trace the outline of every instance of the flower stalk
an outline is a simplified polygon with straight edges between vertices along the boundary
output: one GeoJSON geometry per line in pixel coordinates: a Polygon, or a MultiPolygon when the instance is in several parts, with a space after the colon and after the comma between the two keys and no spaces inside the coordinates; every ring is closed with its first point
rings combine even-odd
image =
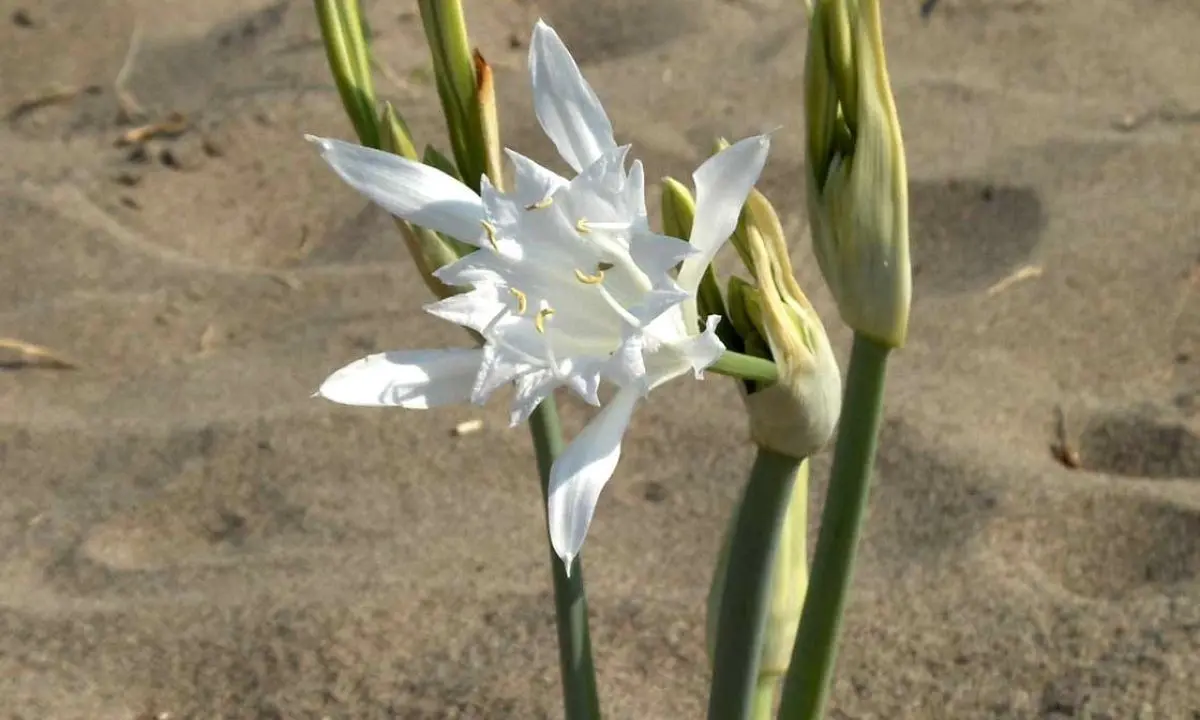
{"type": "Polygon", "coordinates": [[[370,71],[369,51],[357,0],[314,0],[317,15],[330,69],[346,112],[361,143],[368,147],[379,148],[379,131],[376,118],[374,89],[370,71]]]}
{"type": "Polygon", "coordinates": [[[907,333],[911,287],[908,235],[907,175],[898,117],[887,74],[878,0],[815,0],[812,9],[805,87],[808,151],[807,193],[815,254],[845,323],[855,330],[840,425],[807,595],[780,704],[780,720],[819,720],[823,717],[837,656],[837,647],[867,505],[881,418],[887,359],[891,350],[903,346],[907,333]]]}
{"type": "Polygon", "coordinates": [[[797,472],[803,460],[760,447],[736,515],[717,607],[716,637],[713,652],[713,669],[708,716],[709,720],[749,720],[756,704],[756,698],[762,696],[759,672],[762,662],[762,649],[771,605],[772,571],[797,472]]]}
{"type": "MultiPolygon", "coordinates": [[[[745,510],[740,503],[731,519],[719,558],[708,600],[707,636],[710,658],[715,660],[720,622],[733,623],[739,629],[730,632],[736,639],[743,636],[747,617],[722,618],[721,603],[728,588],[731,551],[738,531],[757,533],[763,536],[755,542],[774,544],[774,553],[768,567],[759,568],[768,575],[769,595],[762,620],[750,620],[751,628],[758,621],[763,625],[763,633],[755,656],[759,662],[750,699],[749,719],[766,720],[774,717],[775,701],[789,663],[807,581],[807,500],[809,463],[802,460],[796,467],[790,490],[774,499],[785,506],[780,526],[773,528],[760,522],[763,518],[750,517],[747,513],[762,512],[768,520],[778,513],[778,508],[745,510]]],[[[744,647],[741,651],[750,652],[752,648],[744,647]]],[[[745,495],[751,493],[747,485],[745,495]]]]}
{"type": "Polygon", "coordinates": [[[478,192],[481,178],[486,172],[486,157],[478,97],[479,79],[476,74],[475,59],[471,50],[461,0],[419,0],[418,7],[433,61],[436,84],[450,136],[452,151],[461,176],[467,186],[478,192]]]}
{"type": "MultiPolygon", "coordinates": [[[[588,610],[581,557],[574,557],[569,572],[548,543],[554,593],[561,679],[566,720],[598,720],[601,716],[591,646],[588,618],[588,610]]],[[[548,502],[550,474],[554,461],[562,451],[563,441],[555,400],[552,396],[541,403],[528,419],[533,442],[544,502],[548,502]]]]}
{"type": "Polygon", "coordinates": [[[837,646],[866,508],[880,422],[888,347],[862,334],[855,334],[849,364],[843,418],[836,441],[828,492],[819,532],[807,595],[780,703],[779,720],[819,720],[823,717],[837,656],[837,646]]]}

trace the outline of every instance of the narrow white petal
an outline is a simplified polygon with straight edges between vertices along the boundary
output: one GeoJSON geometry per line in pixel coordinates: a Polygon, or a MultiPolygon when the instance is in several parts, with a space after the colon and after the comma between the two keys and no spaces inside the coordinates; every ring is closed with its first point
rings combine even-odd
{"type": "Polygon", "coordinates": [[[553,141],[561,156],[576,172],[580,172],[605,152],[615,146],[611,124],[592,88],[583,77],[576,63],[555,31],[539,19],[534,29],[529,58],[536,115],[545,133],[553,141]]]}
{"type": "Polygon", "coordinates": [[[702,378],[704,370],[716,362],[725,350],[725,347],[716,334],[716,330],[721,318],[717,315],[710,315],[706,320],[706,328],[698,335],[693,336],[675,346],[687,360],[697,379],[702,378]]]}
{"type": "Polygon", "coordinates": [[[757,180],[765,164],[769,148],[769,136],[761,135],[744,139],[714,155],[702,164],[693,175],[696,192],[696,214],[691,235],[691,244],[700,252],[684,260],[677,282],[689,293],[695,293],[705,270],[736,227],[739,216],[750,191],[757,180]]]}
{"type": "Polygon", "coordinates": [[[510,426],[515,426],[527,420],[533,411],[544,400],[560,385],[560,381],[551,370],[535,370],[516,378],[516,393],[510,409],[510,426]]]}
{"type": "Polygon", "coordinates": [[[531,369],[529,363],[523,359],[505,351],[493,343],[489,343],[483,348],[481,366],[474,382],[471,394],[471,402],[480,405],[484,404],[490,395],[504,385],[512,381],[519,375],[531,369]]]}
{"type": "Polygon", "coordinates": [[[631,256],[640,269],[648,275],[652,280],[674,268],[682,261],[700,253],[690,243],[670,236],[649,232],[638,232],[632,239],[630,245],[631,256]]]}
{"type": "Polygon", "coordinates": [[[468,401],[481,361],[481,351],[476,349],[442,349],[388,352],[371,355],[341,368],[324,381],[317,394],[332,401],[345,405],[423,409],[468,401]]]}
{"type": "Polygon", "coordinates": [[[505,150],[513,166],[514,174],[514,195],[517,201],[527,206],[544,200],[560,188],[568,184],[568,180],[521,154],[511,150],[505,150]]]}
{"type": "Polygon", "coordinates": [[[621,389],[609,403],[570,444],[554,463],[549,483],[548,522],[553,548],[568,568],[582,547],[602,490],[612,476],[620,458],[622,438],[642,393],[634,385],[621,389]]]}
{"type": "Polygon", "coordinates": [[[485,218],[481,200],[470,188],[440,170],[385,152],[333,139],[310,136],[306,138],[317,145],[322,156],[345,182],[393,215],[425,228],[438,231],[473,245],[480,245],[483,235],[481,221],[485,218]]]}
{"type": "Polygon", "coordinates": [[[503,276],[501,261],[498,255],[486,252],[476,251],[436,270],[433,275],[445,284],[461,287],[475,287],[486,284],[502,286],[507,285],[507,279],[503,276]]]}
{"type": "Polygon", "coordinates": [[[509,306],[501,298],[500,291],[496,286],[489,284],[481,284],[477,288],[465,293],[456,294],[425,306],[425,311],[436,317],[480,332],[502,311],[509,306]]]}
{"type": "MultiPolygon", "coordinates": [[[[645,356],[646,383],[651,390],[690,372],[697,378],[702,378],[704,370],[713,364],[726,349],[716,335],[716,330],[720,317],[716,315],[707,317],[705,329],[698,334],[674,339],[661,343],[645,356]]],[[[661,318],[663,327],[652,329],[659,330],[669,330],[665,321],[672,320],[665,315],[661,318]]]]}

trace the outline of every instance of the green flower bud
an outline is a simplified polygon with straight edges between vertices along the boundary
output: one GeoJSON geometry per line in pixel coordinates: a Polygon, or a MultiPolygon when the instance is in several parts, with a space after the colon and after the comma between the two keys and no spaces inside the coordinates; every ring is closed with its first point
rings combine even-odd
{"type": "Polygon", "coordinates": [[[853,330],[892,347],[902,347],[906,338],[911,292],[911,268],[909,259],[907,177],[900,127],[886,68],[878,0],[817,0],[813,9],[805,81],[807,137],[807,198],[815,255],[844,320],[853,330]]]}
{"type": "Polygon", "coordinates": [[[752,440],[759,446],[800,459],[806,458],[821,449],[833,434],[841,409],[841,386],[840,373],[822,323],[793,276],[786,244],[781,234],[764,235],[757,223],[749,225],[747,234],[756,269],[761,305],[756,323],[763,330],[780,375],[777,382],[760,390],[746,394],[744,399],[749,415],[752,440]]]}
{"type": "MultiPolygon", "coordinates": [[[[660,202],[661,208],[663,233],[676,238],[685,239],[690,238],[696,210],[694,199],[685,185],[670,177],[662,179],[660,202]]],[[[725,310],[713,268],[710,264],[703,274],[697,292],[697,309],[700,317],[704,318],[710,315],[725,315],[725,310]]]]}

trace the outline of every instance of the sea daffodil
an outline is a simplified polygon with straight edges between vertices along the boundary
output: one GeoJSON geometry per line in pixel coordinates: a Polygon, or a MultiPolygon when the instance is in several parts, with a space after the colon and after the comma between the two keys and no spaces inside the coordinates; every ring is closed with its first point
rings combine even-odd
{"type": "Polygon", "coordinates": [[[639,161],[625,171],[628,146],[616,146],[607,115],[558,36],[541,21],[535,28],[530,54],[535,110],[543,129],[578,176],[568,180],[517,153],[507,150],[516,177],[513,193],[500,192],[483,177],[480,195],[439,170],[394,155],[335,140],[310,137],[324,158],[347,183],[396,216],[480,248],[434,273],[445,284],[472,289],[425,307],[428,312],[477,332],[483,347],[389,352],[368,356],[333,373],[317,394],[346,405],[424,408],[466,401],[482,404],[497,389],[512,382],[516,389],[510,417],[513,424],[523,421],[555,389],[564,386],[597,407],[601,382],[616,386],[616,394],[555,461],[550,478],[548,517],[552,545],[568,567],[580,550],[600,495],[619,461],[623,434],[639,400],[659,385],[690,372],[698,376],[725,351],[715,334],[716,317],[698,319],[694,295],[701,274],[736,224],[741,207],[764,165],[769,143],[765,135],[748,138],[707,160],[697,172],[697,218],[690,242],[651,232],[647,221],[643,170],[639,161]]]}

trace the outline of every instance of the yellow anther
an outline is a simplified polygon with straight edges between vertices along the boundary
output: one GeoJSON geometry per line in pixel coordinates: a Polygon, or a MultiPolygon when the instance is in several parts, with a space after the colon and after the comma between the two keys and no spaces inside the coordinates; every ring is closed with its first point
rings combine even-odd
{"type": "Polygon", "coordinates": [[[541,200],[526,206],[525,209],[530,211],[544,209],[550,206],[553,202],[553,198],[549,196],[541,200]]]}
{"type": "Polygon", "coordinates": [[[534,322],[536,330],[541,334],[545,334],[545,321],[551,316],[555,314],[554,310],[548,307],[546,307],[539,311],[534,322]]]}
{"type": "Polygon", "coordinates": [[[486,234],[488,240],[491,246],[494,250],[498,250],[498,245],[496,237],[496,227],[491,223],[487,221],[481,221],[481,224],[486,234]]]}
{"type": "Polygon", "coordinates": [[[574,269],[575,276],[579,282],[590,285],[600,284],[604,279],[604,269],[598,269],[594,275],[589,275],[578,269],[574,269]]]}
{"type": "Polygon", "coordinates": [[[523,315],[526,311],[528,306],[528,302],[526,294],[515,288],[510,288],[509,291],[516,299],[518,303],[518,309],[517,311],[519,315],[523,315]]]}
{"type": "Polygon", "coordinates": [[[577,222],[575,227],[577,231],[581,234],[589,234],[591,231],[591,229],[586,218],[580,218],[577,222]]]}

